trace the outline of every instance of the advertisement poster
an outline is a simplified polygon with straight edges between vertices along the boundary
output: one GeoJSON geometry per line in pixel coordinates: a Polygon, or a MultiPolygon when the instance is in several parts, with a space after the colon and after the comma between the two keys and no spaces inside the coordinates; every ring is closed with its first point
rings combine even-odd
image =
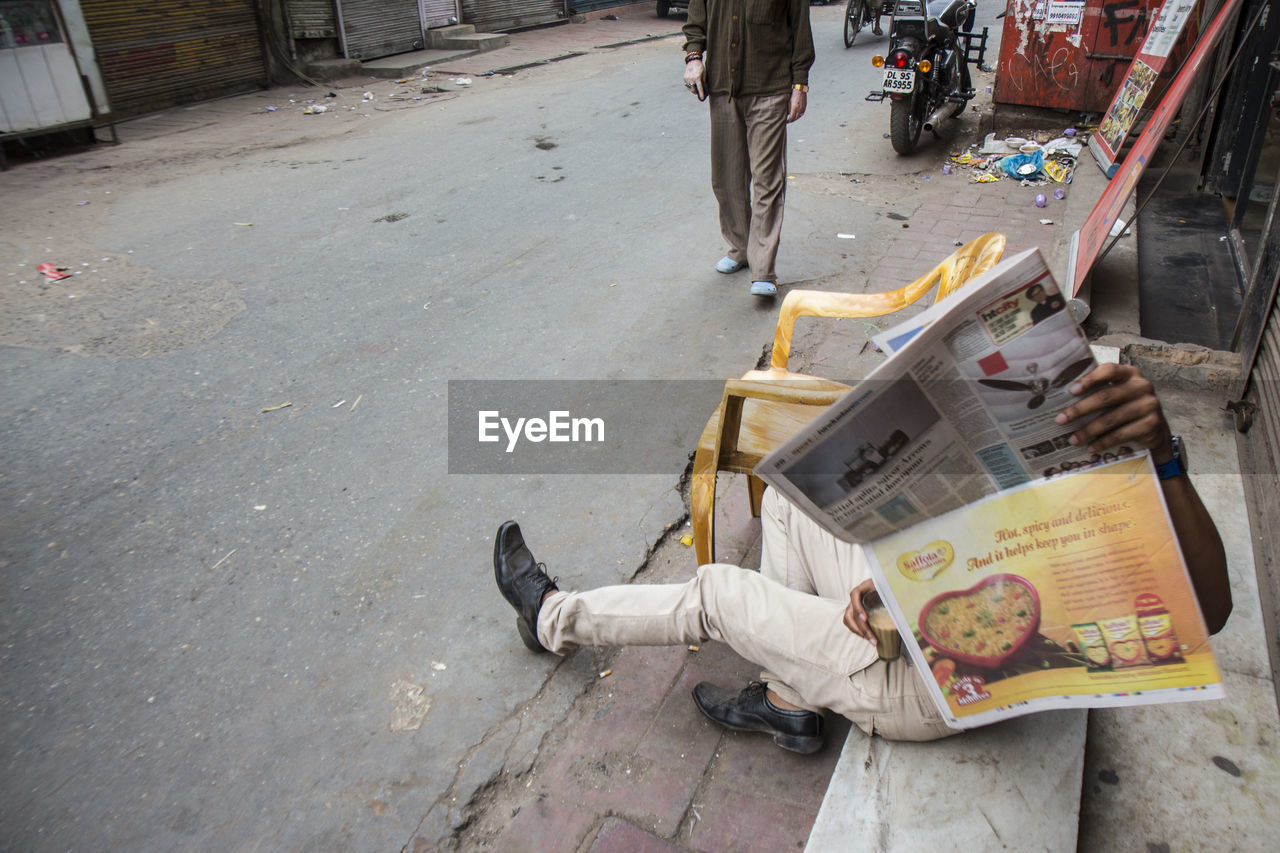
{"type": "Polygon", "coordinates": [[[1135,59],[1129,74],[1099,127],[1098,134],[1111,152],[1118,151],[1139,113],[1158,76],[1157,71],[1139,59],[1135,59]]]}
{"type": "Polygon", "coordinates": [[[1090,149],[1099,165],[1109,177],[1113,175],[1119,152],[1159,74],[1163,69],[1172,50],[1197,4],[1192,0],[1167,0],[1147,34],[1142,47],[1134,57],[1126,76],[1115,96],[1096,134],[1090,139],[1090,149]]]}
{"type": "Polygon", "coordinates": [[[876,582],[910,653],[943,714],[953,726],[969,728],[1028,713],[1056,708],[1118,706],[1221,698],[1221,677],[1149,456],[1144,453],[1112,461],[1099,457],[1091,467],[1010,490],[876,541],[870,548],[876,582]]]}

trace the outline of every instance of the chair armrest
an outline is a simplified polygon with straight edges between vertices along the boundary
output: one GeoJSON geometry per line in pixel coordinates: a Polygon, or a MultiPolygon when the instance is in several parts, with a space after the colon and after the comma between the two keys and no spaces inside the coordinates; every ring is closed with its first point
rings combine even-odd
{"type": "Polygon", "coordinates": [[[748,398],[768,402],[826,407],[831,405],[849,390],[849,386],[827,380],[815,379],[800,380],[727,380],[720,409],[720,424],[715,434],[712,458],[719,460],[722,453],[736,454],[744,403],[748,398]]]}
{"type": "Polygon", "coordinates": [[[821,406],[829,406],[850,390],[850,386],[829,380],[807,377],[803,379],[746,379],[730,380],[726,382],[722,402],[726,404],[733,400],[755,399],[773,402],[821,406]]]}
{"type": "Polygon", "coordinates": [[[849,319],[881,316],[893,313],[918,300],[938,281],[941,272],[937,268],[908,286],[893,291],[859,294],[805,290],[794,290],[788,293],[780,310],[771,357],[771,368],[784,369],[788,362],[795,321],[799,316],[806,316],[849,319]]]}
{"type": "Polygon", "coordinates": [[[897,290],[864,294],[803,290],[795,290],[788,293],[780,309],[770,364],[771,369],[785,369],[788,362],[796,318],[807,316],[850,319],[882,316],[893,313],[917,301],[937,284],[939,288],[937,299],[941,300],[975,276],[985,271],[999,261],[1006,243],[1005,235],[998,233],[988,233],[970,241],[917,280],[897,290]]]}
{"type": "Polygon", "coordinates": [[[974,239],[947,259],[941,266],[942,275],[935,298],[935,303],[941,301],[972,279],[991,268],[1001,259],[1006,243],[1006,236],[996,231],[974,239]]]}

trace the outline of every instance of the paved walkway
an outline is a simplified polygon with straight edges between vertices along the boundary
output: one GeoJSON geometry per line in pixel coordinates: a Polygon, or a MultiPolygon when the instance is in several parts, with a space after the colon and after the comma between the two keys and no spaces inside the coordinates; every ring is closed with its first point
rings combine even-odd
{"type": "MultiPolygon", "coordinates": [[[[581,21],[571,21],[565,24],[510,34],[510,42],[507,47],[465,58],[445,61],[431,69],[441,73],[479,75],[489,73],[511,73],[538,65],[566,60],[585,53],[616,50],[629,45],[657,39],[680,37],[685,18],[683,12],[674,12],[667,18],[657,18],[654,3],[641,3],[588,13],[581,21]]],[[[674,56],[680,45],[674,45],[672,51],[674,56]]]]}
{"type": "MultiPolygon", "coordinates": [[[[631,647],[593,656],[596,678],[541,749],[531,774],[500,785],[494,804],[483,807],[476,821],[459,834],[461,849],[483,848],[508,851],[706,851],[799,850],[807,839],[850,726],[843,718],[829,717],[827,745],[818,754],[803,756],[777,749],[765,735],[727,733],[705,720],[689,698],[694,684],[705,680],[732,687],[758,677],[759,670],[719,643],[698,647],[631,647]]],[[[721,561],[759,567],[759,525],[750,517],[743,480],[736,478],[717,504],[717,556],[721,561]]],[[[679,532],[667,539],[637,582],[683,581],[696,570],[692,549],[678,542],[679,532]]],[[[410,850],[420,853],[434,849],[423,840],[410,850]]]]}

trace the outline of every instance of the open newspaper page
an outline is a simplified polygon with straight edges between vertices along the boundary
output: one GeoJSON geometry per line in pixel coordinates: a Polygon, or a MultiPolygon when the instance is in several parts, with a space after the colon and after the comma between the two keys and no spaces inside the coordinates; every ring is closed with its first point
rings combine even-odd
{"type": "Polygon", "coordinates": [[[1117,706],[1221,698],[1221,677],[1210,648],[1208,635],[1149,456],[1143,454],[1022,486],[878,540],[866,548],[877,587],[903,638],[902,648],[922,674],[938,707],[953,726],[966,729],[1014,716],[1056,708],[1117,706]]]}
{"type": "Polygon", "coordinates": [[[892,356],[811,424],[763,460],[755,473],[838,537],[854,543],[866,543],[1037,477],[1103,462],[1067,441],[1079,423],[1065,427],[1054,422],[1057,414],[1071,402],[1070,384],[1097,364],[1084,335],[1037,249],[1010,257],[893,333],[892,356]]]}

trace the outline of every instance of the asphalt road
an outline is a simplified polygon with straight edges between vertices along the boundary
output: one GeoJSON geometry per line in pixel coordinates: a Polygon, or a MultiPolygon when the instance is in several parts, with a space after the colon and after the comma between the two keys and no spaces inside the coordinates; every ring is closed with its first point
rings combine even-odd
{"type": "MultiPolygon", "coordinates": [[[[589,586],[631,578],[660,534],[683,515],[678,469],[633,475],[449,475],[446,442],[449,379],[723,379],[752,366],[771,337],[777,305],[748,297],[746,276],[718,276],[711,267],[722,252],[708,180],[705,108],[680,88],[679,43],[665,40],[486,82],[437,107],[388,114],[369,127],[121,173],[81,219],[4,217],[5,288],[60,242],[131,265],[109,293],[80,288],[90,306],[70,347],[59,335],[60,316],[24,316],[0,353],[6,402],[0,480],[0,708],[3,712],[0,847],[7,849],[398,850],[413,837],[445,834],[467,798],[495,772],[528,766],[539,735],[572,697],[539,693],[557,659],[526,654],[491,580],[491,537],[499,521],[517,517],[566,586],[589,586]],[[93,332],[94,323],[130,326],[136,346],[93,332]],[[165,333],[153,347],[140,337],[149,322],[165,333]]],[[[848,202],[849,174],[904,176],[936,168],[948,149],[937,142],[910,160],[894,156],[886,139],[888,107],[861,99],[878,79],[868,60],[882,39],[842,48],[836,10],[814,10],[819,55],[809,113],[791,132],[791,190],[779,269],[784,284],[857,287],[876,252],[872,236],[883,211],[848,202]]],[[[33,186],[21,168],[0,176],[0,192],[74,197],[104,155],[90,151],[33,186]]]]}

